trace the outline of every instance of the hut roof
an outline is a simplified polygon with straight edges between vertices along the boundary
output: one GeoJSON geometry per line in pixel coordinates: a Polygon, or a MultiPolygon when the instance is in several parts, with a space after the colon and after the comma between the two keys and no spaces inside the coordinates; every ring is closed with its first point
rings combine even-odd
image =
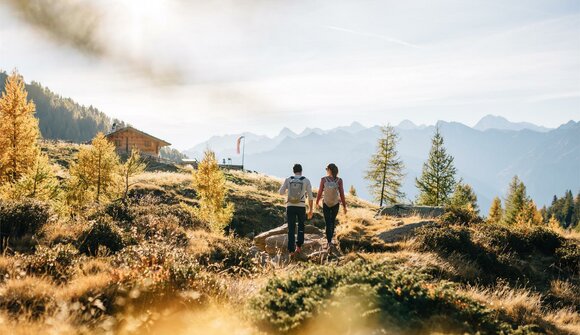
{"type": "Polygon", "coordinates": [[[155,141],[161,142],[162,146],[169,146],[172,144],[149,134],[139,130],[130,126],[126,126],[126,127],[121,128],[106,134],[105,136],[108,137],[113,134],[120,133],[126,131],[135,131],[135,132],[150,138],[155,141]]]}

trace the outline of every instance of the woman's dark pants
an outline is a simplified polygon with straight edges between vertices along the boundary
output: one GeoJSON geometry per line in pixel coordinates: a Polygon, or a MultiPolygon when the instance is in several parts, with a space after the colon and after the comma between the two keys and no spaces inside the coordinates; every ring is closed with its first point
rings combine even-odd
{"type": "Polygon", "coordinates": [[[323,213],[325,221],[326,227],[326,236],[328,243],[331,243],[334,234],[336,222],[336,218],[338,214],[340,206],[340,204],[336,204],[335,206],[330,207],[325,204],[323,204],[323,213]]]}

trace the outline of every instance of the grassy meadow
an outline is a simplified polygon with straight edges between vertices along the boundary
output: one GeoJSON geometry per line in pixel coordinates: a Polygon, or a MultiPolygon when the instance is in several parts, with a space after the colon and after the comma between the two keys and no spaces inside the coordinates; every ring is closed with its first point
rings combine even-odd
{"type": "MultiPolygon", "coordinates": [[[[54,206],[32,200],[19,202],[3,201],[0,206],[0,223],[26,225],[27,233],[18,238],[6,240],[0,260],[0,334],[401,334],[580,334],[580,236],[542,226],[520,227],[442,219],[419,228],[407,239],[389,243],[378,237],[381,232],[425,220],[419,217],[404,218],[376,217],[377,206],[348,195],[349,214],[339,214],[337,236],[342,254],[337,260],[320,264],[305,262],[277,263],[263,262],[251,253],[252,236],[284,224],[284,198],[276,193],[282,180],[254,173],[226,172],[227,198],[234,206],[233,218],[224,235],[212,233],[205,221],[195,215],[199,197],[192,183],[192,171],[182,167],[159,164],[134,177],[127,202],[116,201],[92,206],[78,216],[61,215],[54,206]]],[[[57,177],[64,179],[79,145],[60,143],[43,143],[42,149],[58,168],[57,177]]],[[[318,210],[309,224],[324,228],[322,215],[318,210]]]]}

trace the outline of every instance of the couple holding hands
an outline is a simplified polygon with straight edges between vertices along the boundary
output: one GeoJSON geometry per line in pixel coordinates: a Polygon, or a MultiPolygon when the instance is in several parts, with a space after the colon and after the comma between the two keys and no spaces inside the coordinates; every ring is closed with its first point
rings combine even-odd
{"type": "MultiPolygon", "coordinates": [[[[286,205],[287,211],[288,233],[288,251],[292,254],[297,254],[301,252],[301,247],[304,243],[304,225],[307,218],[311,220],[313,213],[313,198],[312,187],[309,179],[302,175],[302,166],[296,163],[293,168],[294,175],[285,180],[279,191],[280,194],[287,194],[287,200],[286,205]],[[296,223],[298,223],[297,242],[295,237],[296,223]],[[306,214],[306,199],[308,199],[308,204],[309,212],[306,214]]],[[[332,163],[326,167],[326,175],[321,179],[316,201],[316,206],[320,209],[320,199],[324,200],[322,206],[326,229],[327,249],[332,248],[332,239],[334,234],[336,219],[342,202],[344,214],[347,213],[346,203],[342,178],[338,178],[338,167],[332,163]]]]}

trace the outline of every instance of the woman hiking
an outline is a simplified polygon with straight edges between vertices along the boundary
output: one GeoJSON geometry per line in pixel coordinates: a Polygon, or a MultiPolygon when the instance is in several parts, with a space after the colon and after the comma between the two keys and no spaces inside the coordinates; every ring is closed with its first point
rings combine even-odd
{"type": "Polygon", "coordinates": [[[321,178],[320,184],[317,195],[316,206],[320,208],[320,200],[323,199],[323,211],[326,227],[327,249],[332,248],[332,240],[334,233],[336,221],[340,206],[341,201],[342,202],[344,214],[347,215],[347,210],[342,179],[338,177],[338,168],[333,162],[326,167],[326,176],[321,178]]]}

